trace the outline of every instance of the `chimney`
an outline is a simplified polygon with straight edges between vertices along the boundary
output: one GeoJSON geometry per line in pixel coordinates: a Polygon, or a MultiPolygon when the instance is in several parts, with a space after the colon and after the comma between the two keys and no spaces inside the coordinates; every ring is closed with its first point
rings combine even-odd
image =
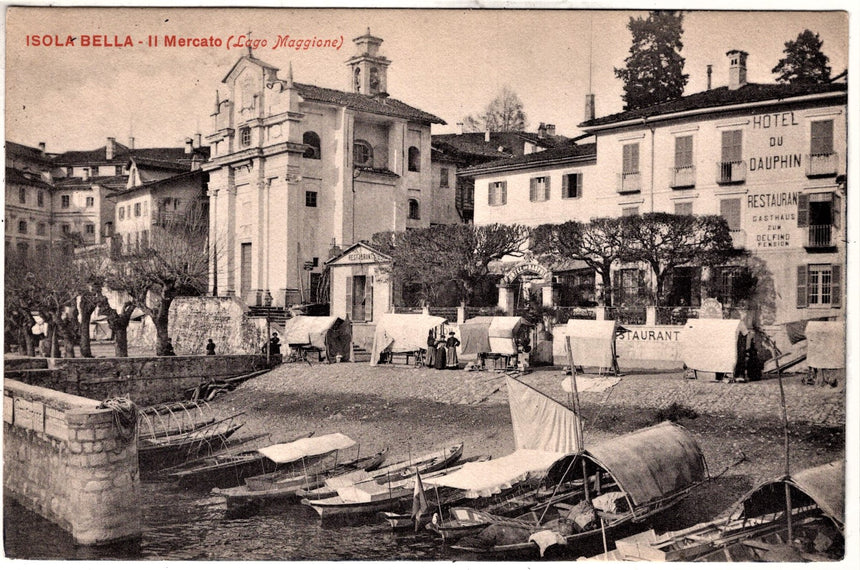
{"type": "Polygon", "coordinates": [[[458,135],[462,135],[464,132],[464,123],[460,122],[458,122],[457,125],[457,133],[458,135]]]}
{"type": "Polygon", "coordinates": [[[746,61],[748,53],[741,50],[731,50],[726,53],[729,58],[729,90],[735,90],[740,88],[747,84],[747,74],[746,61]]]}
{"type": "Polygon", "coordinates": [[[85,166],[82,170],[83,174],[82,175],[82,181],[88,181],[90,176],[90,168],[85,166]]]}
{"type": "Polygon", "coordinates": [[[195,148],[199,149],[200,148],[202,147],[202,134],[198,132],[198,133],[195,134],[195,148]]]}
{"type": "Polygon", "coordinates": [[[193,150],[193,139],[189,137],[185,139],[185,154],[192,154],[193,150]]]}
{"type": "Polygon", "coordinates": [[[135,146],[135,139],[132,135],[130,138],[129,136],[129,148],[132,150],[134,150],[135,146]]]}
{"type": "Polygon", "coordinates": [[[707,80],[707,90],[711,90],[712,86],[712,77],[713,67],[710,63],[706,66],[707,80]]]}
{"type": "Polygon", "coordinates": [[[490,138],[491,138],[489,129],[488,128],[485,132],[485,136],[484,138],[485,142],[490,142],[490,138]]]}
{"type": "Polygon", "coordinates": [[[46,143],[44,142],[39,142],[38,145],[39,148],[41,153],[44,154],[45,154],[46,148],[46,143]]]}
{"type": "Polygon", "coordinates": [[[553,124],[546,124],[546,129],[547,135],[552,136],[556,135],[555,134],[555,125],[553,124]]]}
{"type": "Polygon", "coordinates": [[[585,97],[585,121],[592,121],[595,117],[595,95],[591,93],[587,93],[585,97]]]}
{"type": "Polygon", "coordinates": [[[546,127],[545,123],[541,122],[539,125],[538,130],[538,138],[542,139],[545,138],[546,134],[546,127]]]}
{"type": "Polygon", "coordinates": [[[114,158],[116,150],[116,142],[114,137],[107,137],[106,150],[105,154],[106,160],[111,160],[114,158]]]}

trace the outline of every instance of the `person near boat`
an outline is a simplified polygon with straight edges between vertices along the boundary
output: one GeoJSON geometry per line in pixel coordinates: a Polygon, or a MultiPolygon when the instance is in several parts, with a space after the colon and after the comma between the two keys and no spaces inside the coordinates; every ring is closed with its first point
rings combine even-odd
{"type": "Polygon", "coordinates": [[[456,349],[461,344],[454,331],[451,331],[445,344],[446,348],[446,364],[447,368],[457,368],[459,363],[456,349]]]}

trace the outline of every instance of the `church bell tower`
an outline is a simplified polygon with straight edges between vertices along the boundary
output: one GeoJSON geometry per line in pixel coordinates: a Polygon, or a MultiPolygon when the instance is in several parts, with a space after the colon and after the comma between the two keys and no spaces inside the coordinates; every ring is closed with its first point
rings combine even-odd
{"type": "Polygon", "coordinates": [[[379,48],[383,40],[370,34],[369,27],[365,34],[352,40],[357,48],[356,54],[346,62],[350,73],[350,86],[349,91],[371,96],[387,97],[387,69],[391,61],[383,56],[379,55],[379,48]]]}

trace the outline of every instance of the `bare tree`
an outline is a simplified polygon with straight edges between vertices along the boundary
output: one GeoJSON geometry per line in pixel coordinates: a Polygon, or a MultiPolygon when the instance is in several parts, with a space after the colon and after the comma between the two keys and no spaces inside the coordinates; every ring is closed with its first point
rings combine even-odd
{"type": "Polygon", "coordinates": [[[601,278],[603,286],[603,304],[607,306],[612,304],[611,298],[612,288],[611,277],[612,273],[611,268],[614,263],[620,260],[626,250],[626,244],[622,234],[622,218],[596,218],[587,223],[571,221],[560,224],[545,224],[532,229],[532,250],[538,257],[551,264],[573,261],[581,261],[596,272],[601,278]]]}
{"type": "Polygon", "coordinates": [[[658,302],[663,299],[664,282],[667,276],[674,268],[687,265],[706,266],[716,265],[738,254],[733,248],[732,241],[728,226],[724,218],[712,215],[704,216],[680,215],[658,212],[623,217],[623,235],[628,247],[624,253],[624,261],[639,261],[647,263],[655,276],[655,297],[658,302]]]}
{"type": "Polygon", "coordinates": [[[523,104],[518,96],[507,84],[500,91],[496,97],[485,107],[484,111],[476,115],[469,115],[463,119],[465,130],[469,132],[483,132],[487,131],[496,132],[521,131],[525,129],[527,120],[523,104]]]}
{"type": "Polygon", "coordinates": [[[523,247],[528,237],[528,229],[520,225],[493,224],[481,226],[453,224],[395,233],[385,232],[374,236],[375,245],[393,257],[393,265],[389,270],[398,284],[416,284],[421,287],[426,298],[432,298],[440,289],[456,287],[460,302],[469,304],[474,300],[476,291],[489,272],[489,263],[507,256],[521,256],[523,247]]]}

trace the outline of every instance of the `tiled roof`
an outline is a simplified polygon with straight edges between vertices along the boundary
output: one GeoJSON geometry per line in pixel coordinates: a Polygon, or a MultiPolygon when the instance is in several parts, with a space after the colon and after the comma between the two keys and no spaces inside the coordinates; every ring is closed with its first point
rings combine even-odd
{"type": "MultiPolygon", "coordinates": [[[[56,164],[67,165],[110,163],[124,163],[133,157],[174,162],[186,160],[190,160],[193,154],[187,154],[184,147],[162,147],[131,149],[117,142],[113,159],[109,161],[106,158],[106,146],[90,151],[68,151],[55,156],[53,160],[56,164]]],[[[194,148],[194,153],[198,153],[208,158],[209,154],[209,147],[194,148]]]]}
{"type": "Polygon", "coordinates": [[[354,110],[396,117],[418,122],[428,123],[447,124],[441,118],[408,105],[396,99],[388,97],[376,97],[315,86],[309,84],[293,83],[303,99],[329,103],[349,108],[354,110]]]}
{"type": "Polygon", "coordinates": [[[207,175],[203,170],[196,170],[183,172],[174,176],[148,181],[143,184],[129,188],[121,188],[109,194],[109,196],[118,196],[123,195],[141,190],[148,190],[156,187],[162,184],[172,183],[185,178],[191,178],[198,175],[207,175]]]}
{"type": "Polygon", "coordinates": [[[843,83],[832,83],[828,84],[796,85],[786,84],[747,84],[733,91],[726,87],[721,87],[693,94],[655,105],[605,116],[581,123],[579,127],[584,128],[604,125],[647,117],[655,117],[661,115],[696,110],[704,111],[725,106],[774,100],[781,100],[809,95],[843,92],[847,94],[847,85],[843,83]]]}
{"type": "Polygon", "coordinates": [[[570,144],[542,151],[481,164],[462,171],[463,174],[468,174],[486,170],[502,170],[512,168],[521,168],[547,161],[558,161],[568,159],[587,159],[596,157],[596,143],[570,144]]]}
{"type": "Polygon", "coordinates": [[[51,185],[41,179],[41,177],[37,175],[28,173],[14,168],[6,167],[5,172],[5,180],[7,184],[11,183],[16,184],[24,184],[37,187],[50,189],[51,185]]]}
{"type": "Polygon", "coordinates": [[[482,158],[486,160],[510,157],[513,153],[499,150],[499,143],[485,142],[482,133],[469,133],[468,135],[434,135],[430,138],[432,147],[437,149],[441,152],[457,157],[482,158]],[[482,135],[479,137],[467,136],[473,134],[477,134],[482,135]]]}
{"type": "Polygon", "coordinates": [[[8,157],[18,157],[36,161],[47,162],[51,159],[45,155],[39,148],[32,147],[16,143],[10,141],[6,141],[6,153],[8,157]]]}

